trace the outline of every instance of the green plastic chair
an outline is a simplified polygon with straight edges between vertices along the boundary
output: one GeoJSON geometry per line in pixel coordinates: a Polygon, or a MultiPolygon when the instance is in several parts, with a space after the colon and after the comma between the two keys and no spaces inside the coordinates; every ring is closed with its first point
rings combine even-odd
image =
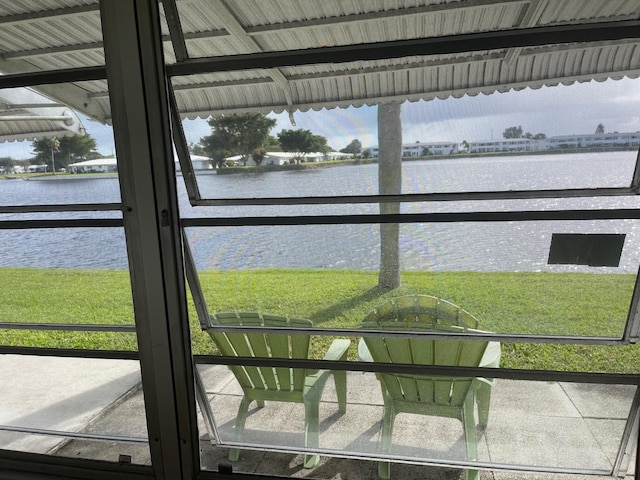
{"type": "MultiPolygon", "coordinates": [[[[486,422],[488,418],[488,405],[492,381],[486,379],[377,373],[384,400],[384,414],[381,438],[381,450],[386,453],[391,449],[393,425],[396,415],[401,412],[455,418],[463,423],[467,458],[471,460],[477,459],[477,443],[474,404],[478,394],[486,410],[478,415],[486,422]]],[[[366,337],[361,340],[358,349],[358,355],[361,360],[385,363],[456,366],[480,366],[486,357],[490,344],[497,345],[497,362],[499,363],[499,343],[474,340],[382,337],[366,337]]],[[[429,296],[407,296],[393,299],[370,313],[361,324],[361,328],[375,330],[432,330],[458,332],[477,332],[478,321],[472,315],[449,302],[429,296]]],[[[390,462],[379,462],[379,475],[383,478],[390,478],[390,462]]],[[[478,470],[466,469],[466,480],[479,480],[478,470]]]]}
{"type": "Polygon", "coordinates": [[[419,322],[421,329],[428,329],[439,330],[441,326],[459,326],[465,328],[478,329],[479,325],[478,319],[465,310],[450,302],[433,296],[425,295],[409,295],[392,298],[372,311],[365,317],[364,322],[379,322],[392,321],[405,323],[409,327],[419,322]]]}
{"type": "MultiPolygon", "coordinates": [[[[407,329],[418,328],[422,330],[440,330],[444,327],[455,326],[470,329],[480,330],[480,322],[476,317],[460,307],[448,301],[430,295],[410,295],[393,298],[370,312],[362,322],[373,329],[379,329],[381,324],[387,328],[403,328],[407,329]]],[[[478,424],[482,427],[487,427],[490,409],[491,389],[495,382],[491,379],[485,379],[476,393],[476,400],[478,412],[478,424]]],[[[488,346],[479,366],[486,368],[498,368],[501,356],[501,347],[499,342],[491,341],[488,346]]],[[[362,339],[358,348],[361,360],[367,355],[362,339]]]]}
{"type": "MultiPolygon", "coordinates": [[[[329,375],[333,373],[338,400],[338,409],[343,414],[346,410],[346,371],[311,370],[313,369],[240,366],[229,366],[242,388],[244,395],[239,408],[235,426],[236,441],[241,441],[250,403],[256,401],[259,407],[263,407],[266,400],[303,403],[305,410],[305,447],[315,448],[319,447],[319,406],[324,386],[329,375]]],[[[222,355],[267,358],[307,359],[309,354],[310,334],[227,332],[209,329],[207,331],[217,346],[222,355]]],[[[274,315],[263,315],[253,312],[210,314],[212,325],[232,326],[297,327],[311,331],[313,327],[311,320],[291,318],[274,315]]],[[[346,339],[334,340],[324,356],[324,360],[346,360],[347,352],[351,342],[346,339]]],[[[305,468],[312,468],[319,462],[319,455],[306,454],[304,462],[305,468]]],[[[229,459],[234,462],[239,456],[239,450],[235,448],[230,450],[229,459]]]]}

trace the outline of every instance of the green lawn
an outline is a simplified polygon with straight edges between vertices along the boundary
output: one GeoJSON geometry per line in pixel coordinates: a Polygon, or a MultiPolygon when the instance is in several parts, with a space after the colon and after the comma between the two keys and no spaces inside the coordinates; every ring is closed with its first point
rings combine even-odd
{"type": "MultiPolygon", "coordinates": [[[[257,311],[308,318],[317,326],[347,328],[356,327],[368,312],[391,297],[407,294],[429,294],[446,299],[461,306],[480,319],[482,329],[496,332],[606,336],[619,336],[624,326],[635,279],[633,275],[573,274],[532,273],[408,272],[402,275],[403,288],[390,292],[382,292],[375,288],[377,275],[373,272],[322,270],[257,270],[247,271],[201,272],[201,283],[210,311],[257,311]]],[[[21,269],[0,269],[0,322],[134,324],[128,271],[98,271],[21,269]]],[[[533,344],[504,344],[502,367],[640,373],[640,353],[637,346],[588,346],[533,344]]],[[[50,347],[131,350],[136,348],[134,334],[0,330],[0,344],[50,347]]],[[[195,353],[213,353],[212,345],[207,335],[200,331],[193,304],[190,300],[193,347],[195,353]]],[[[319,352],[330,339],[317,337],[313,347],[319,352]]]]}

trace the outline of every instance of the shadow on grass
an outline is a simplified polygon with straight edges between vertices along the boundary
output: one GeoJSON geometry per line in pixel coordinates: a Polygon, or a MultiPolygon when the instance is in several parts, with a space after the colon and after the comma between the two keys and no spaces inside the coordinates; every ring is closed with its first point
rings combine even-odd
{"type": "MultiPolygon", "coordinates": [[[[354,309],[357,309],[362,306],[377,299],[390,291],[377,286],[369,289],[357,296],[336,303],[311,314],[310,318],[315,324],[319,324],[330,321],[342,316],[346,313],[354,309]]],[[[365,313],[364,314],[368,313],[368,309],[365,313]]]]}

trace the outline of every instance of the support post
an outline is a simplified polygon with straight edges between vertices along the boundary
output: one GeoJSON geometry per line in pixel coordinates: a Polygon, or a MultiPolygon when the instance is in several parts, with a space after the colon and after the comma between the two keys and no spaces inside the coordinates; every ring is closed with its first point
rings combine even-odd
{"type": "Polygon", "coordinates": [[[158,0],[102,0],[100,4],[105,54],[119,175],[138,344],[152,465],[155,478],[170,480],[194,479],[198,471],[198,444],[194,386],[180,230],[175,168],[171,144],[169,107],[162,46],[158,0]]]}

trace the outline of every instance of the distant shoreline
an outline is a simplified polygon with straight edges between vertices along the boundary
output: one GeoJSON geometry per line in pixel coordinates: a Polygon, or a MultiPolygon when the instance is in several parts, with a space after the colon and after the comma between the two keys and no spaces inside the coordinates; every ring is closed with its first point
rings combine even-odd
{"type": "MultiPolygon", "coordinates": [[[[196,175],[209,174],[228,175],[232,174],[263,173],[283,171],[299,171],[342,166],[378,163],[378,158],[361,158],[355,159],[332,160],[317,162],[306,162],[298,164],[248,166],[227,167],[196,171],[196,175]]],[[[620,147],[622,148],[579,148],[533,151],[469,153],[444,154],[410,157],[403,157],[402,162],[475,158],[530,156],[536,156],[583,153],[598,153],[632,151],[637,152],[636,148],[620,147]]],[[[16,179],[40,181],[96,179],[118,178],[117,173],[78,173],[74,174],[64,173],[58,173],[54,176],[50,173],[40,174],[7,174],[1,177],[0,180],[12,180],[16,179]]],[[[181,175],[180,170],[176,174],[181,175]]]]}
{"type": "MultiPolygon", "coordinates": [[[[636,147],[630,148],[583,148],[561,149],[534,151],[508,152],[467,153],[449,154],[445,154],[410,157],[403,157],[401,161],[406,162],[430,160],[439,160],[473,158],[505,157],[522,156],[536,156],[566,154],[585,153],[599,153],[610,152],[637,151],[636,147]]],[[[247,173],[261,173],[281,171],[288,171],[305,170],[338,166],[378,163],[378,158],[362,158],[345,160],[314,162],[306,162],[298,164],[269,165],[217,168],[213,170],[219,175],[247,173]]]]}
{"type": "Polygon", "coordinates": [[[437,159],[460,158],[492,157],[499,156],[522,156],[545,155],[571,154],[580,153],[596,153],[615,152],[632,151],[637,152],[639,148],[633,147],[621,147],[617,148],[574,148],[552,149],[533,151],[501,151],[477,153],[463,153],[444,155],[445,154],[435,155],[431,155],[419,157],[403,157],[403,161],[437,159]]]}

